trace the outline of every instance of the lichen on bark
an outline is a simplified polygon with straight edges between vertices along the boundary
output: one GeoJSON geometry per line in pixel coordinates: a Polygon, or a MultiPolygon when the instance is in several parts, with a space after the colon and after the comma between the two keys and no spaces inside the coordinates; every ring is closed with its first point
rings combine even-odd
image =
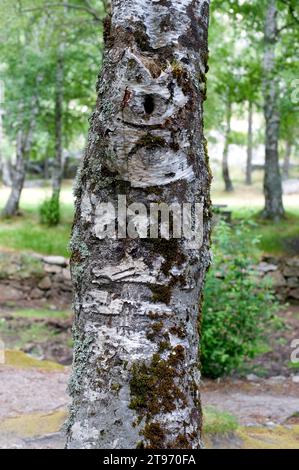
{"type": "Polygon", "coordinates": [[[68,428],[67,448],[201,448],[201,413],[198,387],[199,383],[198,343],[199,301],[202,292],[205,274],[210,262],[210,173],[203,130],[203,103],[205,96],[208,48],[207,43],[209,0],[113,0],[110,18],[105,23],[105,51],[102,71],[97,86],[98,100],[91,121],[88,144],[75,189],[76,209],[73,233],[71,265],[75,291],[75,331],[77,340],[74,355],[74,370],[70,389],[73,400],[71,418],[68,428]],[[179,204],[203,202],[203,243],[199,249],[190,249],[185,239],[98,238],[97,213],[100,202],[109,202],[117,206],[119,194],[126,195],[128,203],[139,202],[149,208],[151,203],[179,204]]]}

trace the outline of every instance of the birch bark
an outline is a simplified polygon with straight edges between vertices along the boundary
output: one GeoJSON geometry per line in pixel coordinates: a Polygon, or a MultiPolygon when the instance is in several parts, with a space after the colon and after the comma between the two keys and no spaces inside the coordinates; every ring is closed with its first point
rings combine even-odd
{"type": "Polygon", "coordinates": [[[247,151],[246,172],[246,184],[251,186],[252,182],[252,169],[253,147],[253,104],[250,100],[249,102],[248,117],[248,125],[247,146],[247,151]]]}
{"type": "MultiPolygon", "coordinates": [[[[70,389],[72,404],[67,433],[67,448],[201,448],[201,412],[198,386],[200,377],[198,351],[199,343],[200,305],[205,273],[210,263],[209,239],[210,233],[210,174],[203,130],[203,102],[205,98],[208,50],[207,39],[209,15],[209,0],[114,0],[110,17],[105,22],[105,52],[103,69],[97,86],[98,100],[91,122],[88,145],[76,185],[76,209],[71,246],[72,251],[71,266],[74,289],[74,363],[70,389]],[[109,202],[117,207],[119,195],[125,195],[128,203],[141,203],[148,207],[152,203],[176,204],[203,202],[203,242],[199,249],[190,249],[184,238],[99,238],[98,211],[101,202],[109,202]]],[[[118,230],[124,232],[124,226],[118,219],[118,230]]],[[[115,220],[111,210],[109,223],[115,220]]]]}
{"type": "Polygon", "coordinates": [[[227,192],[231,192],[234,190],[231,178],[230,177],[229,165],[228,161],[230,144],[231,127],[232,107],[231,102],[228,100],[227,104],[226,115],[226,120],[225,139],[223,153],[222,168],[222,172],[223,178],[225,185],[225,191],[227,192]]]}
{"type": "Polygon", "coordinates": [[[273,220],[280,220],[284,215],[284,210],[282,196],[282,184],[279,163],[279,155],[278,146],[280,126],[280,118],[278,106],[278,84],[276,70],[275,57],[276,47],[278,39],[277,18],[277,9],[276,0],[268,0],[266,15],[264,39],[265,44],[264,63],[264,82],[263,86],[264,102],[264,111],[266,126],[265,157],[265,165],[264,188],[265,200],[264,217],[273,220]]]}

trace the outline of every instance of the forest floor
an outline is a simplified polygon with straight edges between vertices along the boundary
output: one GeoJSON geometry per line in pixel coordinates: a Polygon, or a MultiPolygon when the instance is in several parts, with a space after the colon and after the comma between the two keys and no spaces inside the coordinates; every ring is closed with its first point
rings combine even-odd
{"type": "MultiPolygon", "coordinates": [[[[204,411],[204,428],[206,448],[299,448],[299,376],[289,363],[289,344],[298,333],[299,305],[282,310],[280,314],[286,323],[286,327],[270,340],[268,351],[247,365],[246,375],[243,374],[216,380],[202,379],[201,394],[204,411]],[[277,362],[278,355],[282,359],[277,362]]],[[[66,391],[71,368],[46,359],[52,358],[51,349],[41,348],[37,331],[35,338],[30,335],[29,345],[19,343],[19,349],[7,349],[5,364],[0,365],[0,448],[63,448],[65,439],[62,427],[67,415],[68,396],[66,391]],[[42,352],[43,361],[25,353],[29,348],[33,353],[42,352]]],[[[6,337],[6,348],[14,347],[18,331],[13,338],[6,337]]],[[[60,340],[65,348],[66,332],[61,336],[55,337],[56,345],[60,340]]],[[[1,311],[0,318],[13,321],[13,315],[7,318],[7,312],[1,311]]],[[[25,329],[35,326],[37,315],[30,321],[25,329]]]]}
{"type": "MultiPolygon", "coordinates": [[[[66,390],[70,373],[71,351],[72,345],[70,328],[71,316],[69,305],[39,305],[37,301],[30,304],[15,301],[0,306],[0,338],[5,341],[6,353],[6,363],[0,365],[0,448],[64,448],[64,435],[61,429],[66,417],[69,400],[66,390]]],[[[281,307],[280,317],[284,320],[284,327],[276,331],[262,354],[250,363],[237,375],[218,380],[202,380],[201,393],[204,410],[204,434],[206,447],[223,448],[299,448],[299,369],[290,363],[290,345],[292,340],[299,337],[299,306],[281,307]]],[[[67,244],[70,232],[73,209],[70,184],[65,184],[62,194],[62,224],[57,228],[50,229],[39,224],[37,201],[42,202],[48,189],[38,188],[28,188],[24,191],[21,208],[23,216],[16,219],[1,222],[0,233],[0,250],[5,249],[68,256],[67,244]]],[[[280,224],[275,225],[255,219],[258,210],[262,209],[263,199],[261,190],[256,183],[251,189],[240,184],[233,195],[225,194],[220,186],[213,189],[213,204],[227,204],[233,211],[234,218],[253,220],[251,236],[260,235],[263,252],[280,253],[292,246],[292,240],[299,240],[298,194],[284,196],[289,218],[280,224]],[[238,207],[241,200],[243,208],[238,207]]],[[[7,195],[7,189],[0,189],[0,207],[7,195]]]]}
{"type": "MultiPolygon", "coordinates": [[[[207,448],[299,448],[299,411],[298,392],[299,384],[293,382],[291,378],[274,377],[251,382],[245,379],[227,379],[219,381],[203,380],[201,395],[204,408],[204,437],[207,448]]],[[[14,353],[12,364],[0,365],[0,448],[63,448],[65,439],[62,427],[67,415],[67,407],[69,400],[66,390],[70,371],[68,367],[59,367],[52,363],[45,364],[28,360],[26,354],[14,353]]],[[[11,351],[7,353],[8,357],[12,355],[11,351]]]]}

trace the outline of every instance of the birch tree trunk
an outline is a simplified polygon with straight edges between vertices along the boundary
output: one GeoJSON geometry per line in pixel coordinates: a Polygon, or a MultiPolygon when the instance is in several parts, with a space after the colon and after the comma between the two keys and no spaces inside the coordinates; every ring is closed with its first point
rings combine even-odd
{"type": "Polygon", "coordinates": [[[223,179],[225,184],[225,191],[227,192],[231,192],[234,190],[232,182],[230,176],[228,161],[230,142],[231,126],[232,106],[230,101],[228,100],[227,106],[226,119],[226,123],[225,140],[223,153],[222,168],[223,179]]]}
{"type": "Polygon", "coordinates": [[[5,206],[2,212],[2,216],[7,217],[11,217],[18,214],[19,208],[20,199],[24,184],[25,180],[26,170],[26,160],[25,162],[26,154],[29,152],[31,144],[31,132],[26,133],[22,130],[20,130],[17,135],[16,152],[16,161],[15,165],[12,169],[12,186],[10,194],[5,206]]]}
{"type": "Polygon", "coordinates": [[[268,0],[266,16],[264,39],[265,44],[264,63],[264,82],[263,86],[264,102],[264,111],[266,126],[265,153],[265,165],[264,188],[265,200],[264,217],[273,220],[279,220],[284,216],[284,212],[282,196],[282,185],[279,164],[279,155],[278,146],[280,126],[280,118],[278,106],[278,87],[277,74],[275,60],[276,45],[278,40],[277,19],[277,11],[276,0],[268,0]]]}
{"type": "Polygon", "coordinates": [[[2,104],[4,100],[4,91],[1,81],[0,84],[0,177],[3,182],[3,169],[4,165],[3,146],[4,133],[3,130],[3,115],[4,113],[2,108],[2,104]]]}
{"type": "Polygon", "coordinates": [[[286,143],[285,155],[283,165],[283,179],[286,180],[289,178],[290,166],[291,157],[292,151],[292,145],[290,141],[288,139],[286,143]]]}
{"type": "Polygon", "coordinates": [[[64,69],[64,60],[63,56],[64,48],[63,42],[59,47],[57,63],[56,70],[56,81],[55,104],[55,156],[53,168],[52,185],[52,197],[59,199],[61,188],[63,168],[62,167],[62,131],[63,109],[63,91],[64,69]]]}
{"type": "Polygon", "coordinates": [[[251,186],[252,182],[252,167],[253,145],[253,105],[251,101],[249,101],[248,118],[248,134],[247,139],[248,137],[247,146],[247,152],[246,173],[246,184],[251,186]]]}
{"type": "MultiPolygon", "coordinates": [[[[97,86],[98,100],[92,119],[88,145],[76,186],[76,210],[71,245],[71,269],[75,293],[74,350],[73,374],[69,388],[73,399],[67,433],[67,448],[201,448],[201,412],[198,386],[200,377],[198,352],[199,342],[200,305],[205,273],[210,263],[209,239],[210,227],[210,173],[203,129],[203,102],[205,98],[208,49],[207,41],[209,10],[209,2],[202,0],[113,0],[111,18],[106,21],[104,66],[97,86]],[[152,238],[148,236],[130,237],[125,233],[125,224],[117,218],[118,236],[100,239],[99,203],[110,202],[116,208],[119,195],[126,195],[128,204],[135,203],[131,210],[134,214],[140,210],[136,203],[143,203],[148,209],[151,203],[179,204],[198,201],[203,203],[203,240],[200,248],[191,250],[184,238],[152,238]]],[[[105,229],[114,222],[116,216],[110,206],[105,229]]]]}

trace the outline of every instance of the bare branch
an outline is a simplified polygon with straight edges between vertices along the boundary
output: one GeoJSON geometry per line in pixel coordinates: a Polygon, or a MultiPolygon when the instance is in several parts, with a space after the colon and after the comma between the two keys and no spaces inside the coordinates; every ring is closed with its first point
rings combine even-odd
{"type": "Polygon", "coordinates": [[[60,7],[74,9],[84,11],[92,16],[96,21],[101,22],[104,20],[99,16],[98,12],[89,6],[88,2],[85,2],[86,6],[81,5],[77,5],[70,3],[47,3],[45,4],[41,7],[37,7],[25,9],[22,10],[23,14],[24,13],[40,10],[42,10],[46,8],[62,8],[60,7]]]}

